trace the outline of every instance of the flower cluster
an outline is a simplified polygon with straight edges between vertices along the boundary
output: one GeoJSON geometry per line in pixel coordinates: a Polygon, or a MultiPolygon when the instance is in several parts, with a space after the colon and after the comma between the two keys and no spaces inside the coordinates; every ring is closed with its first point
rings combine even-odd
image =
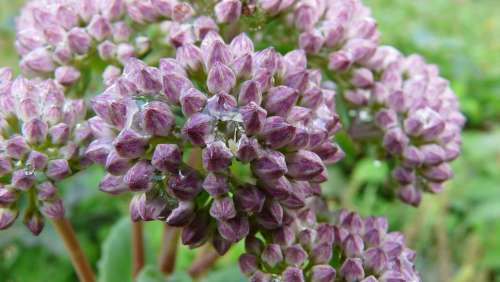
{"type": "Polygon", "coordinates": [[[304,51],[293,51],[283,56],[271,48],[256,52],[250,39],[244,33],[237,36],[227,45],[216,32],[211,31],[205,35],[200,45],[186,44],[177,49],[176,59],[162,59],[158,68],[151,67],[136,59],[130,59],[125,66],[124,73],[102,94],[93,99],[93,107],[98,116],[91,119],[90,124],[99,139],[90,144],[86,155],[104,165],[109,173],[101,183],[101,189],[113,193],[129,190],[143,193],[136,195],[130,205],[133,220],[165,219],[169,225],[184,226],[182,237],[184,244],[196,246],[211,238],[219,253],[224,253],[231,244],[245,237],[253,224],[269,228],[279,227],[284,221],[286,210],[303,207],[307,196],[319,193],[319,184],[327,179],[325,164],[331,164],[342,158],[343,153],[331,139],[340,126],[334,110],[334,92],[320,87],[320,71],[307,69],[304,51]],[[195,151],[200,148],[202,168],[183,161],[188,151],[195,151]],[[234,176],[233,170],[247,171],[248,179],[234,176]]]}
{"type": "Polygon", "coordinates": [[[16,47],[22,58],[20,65],[25,73],[46,76],[53,76],[61,85],[70,85],[76,82],[81,76],[81,68],[88,67],[88,63],[96,56],[107,63],[121,64],[128,58],[134,56],[142,56],[149,51],[151,44],[150,39],[144,32],[148,24],[165,20],[182,21],[192,16],[194,12],[191,5],[173,0],[133,0],[129,1],[121,0],[38,0],[29,2],[23,9],[17,23],[16,47]]]}
{"type": "Polygon", "coordinates": [[[239,263],[241,271],[251,277],[250,281],[291,281],[296,282],[305,281],[322,282],[345,281],[380,282],[397,281],[421,281],[414,265],[415,252],[405,246],[404,237],[400,232],[388,232],[388,224],[386,219],[382,217],[369,217],[362,219],[357,213],[341,210],[334,214],[328,214],[328,222],[322,223],[318,221],[313,206],[318,206],[318,202],[312,201],[311,208],[305,208],[296,212],[293,220],[286,226],[270,234],[265,233],[253,234],[247,237],[245,243],[246,253],[240,256],[239,263]]]}
{"type": "Polygon", "coordinates": [[[54,182],[65,179],[90,163],[83,156],[85,146],[91,138],[91,131],[85,119],[87,110],[83,100],[70,100],[65,98],[61,86],[51,80],[28,80],[22,77],[12,79],[12,72],[4,67],[0,72],[0,229],[8,228],[17,218],[19,212],[18,202],[20,197],[23,193],[27,195],[27,205],[23,220],[32,233],[39,234],[43,228],[43,220],[42,213],[50,218],[61,218],[64,214],[64,208],[61,200],[58,196],[54,182]]]}
{"type": "Polygon", "coordinates": [[[354,108],[357,122],[353,123],[353,128],[363,123],[375,124],[382,133],[383,137],[378,139],[387,154],[393,156],[394,164],[392,176],[400,186],[399,196],[404,202],[417,206],[421,199],[421,191],[436,193],[442,191],[442,183],[453,176],[449,163],[459,156],[461,140],[460,135],[465,119],[460,112],[457,98],[449,86],[449,82],[440,76],[436,66],[427,64],[420,56],[413,55],[408,57],[403,56],[393,48],[383,46],[379,48],[369,63],[377,67],[372,70],[361,68],[354,72],[351,79],[356,88],[345,92],[344,97],[354,108]],[[381,77],[378,81],[373,80],[375,76],[381,77]]]}

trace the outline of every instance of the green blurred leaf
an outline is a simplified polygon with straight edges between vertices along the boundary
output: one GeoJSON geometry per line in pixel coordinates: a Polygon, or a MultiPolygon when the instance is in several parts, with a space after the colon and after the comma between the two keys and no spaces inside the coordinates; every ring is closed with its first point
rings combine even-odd
{"type": "Polygon", "coordinates": [[[129,218],[122,218],[112,227],[109,234],[102,245],[102,256],[98,263],[99,277],[99,281],[104,282],[125,282],[132,281],[131,276],[131,260],[130,237],[131,224],[129,218]]]}
{"type": "Polygon", "coordinates": [[[207,282],[236,281],[246,281],[247,279],[240,271],[238,266],[236,265],[231,265],[211,272],[207,274],[207,276],[202,279],[203,282],[207,282]]]}
{"type": "Polygon", "coordinates": [[[355,182],[360,183],[381,184],[384,183],[387,177],[388,169],[387,164],[373,159],[365,158],[358,162],[354,168],[353,177],[353,181],[357,181],[355,182]]]}
{"type": "Polygon", "coordinates": [[[191,282],[193,281],[190,277],[186,272],[175,272],[166,280],[169,282],[191,282]]]}
{"type": "Polygon", "coordinates": [[[166,279],[163,274],[163,273],[159,271],[158,267],[155,265],[146,265],[139,274],[137,278],[137,282],[162,282],[166,281],[166,279]]]}

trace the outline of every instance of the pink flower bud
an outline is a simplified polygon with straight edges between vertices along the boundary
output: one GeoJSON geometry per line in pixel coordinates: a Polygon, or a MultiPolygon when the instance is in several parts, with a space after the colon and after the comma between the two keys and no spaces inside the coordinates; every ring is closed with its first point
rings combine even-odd
{"type": "Polygon", "coordinates": [[[172,13],[172,19],[175,21],[179,22],[184,21],[193,16],[195,12],[191,5],[185,2],[181,2],[174,5],[172,13]]]}
{"type": "Polygon", "coordinates": [[[364,278],[365,273],[363,268],[361,259],[357,258],[349,258],[345,260],[340,269],[340,272],[343,278],[348,282],[353,282],[358,281],[364,278]]]}
{"type": "Polygon", "coordinates": [[[68,32],[67,38],[70,49],[74,52],[80,55],[83,55],[88,53],[92,40],[89,35],[83,28],[79,28],[75,27],[68,32]]]}
{"type": "Polygon", "coordinates": [[[255,104],[260,105],[262,101],[262,92],[259,85],[256,81],[252,80],[248,80],[244,82],[243,82],[240,87],[240,91],[238,97],[238,103],[240,106],[244,106],[250,103],[250,102],[254,102],[255,104]]]}
{"type": "Polygon", "coordinates": [[[231,219],[235,217],[236,217],[236,210],[233,201],[230,197],[223,197],[221,198],[215,199],[212,203],[210,209],[210,215],[214,218],[218,220],[223,220],[223,221],[231,219]]]}
{"type": "Polygon", "coordinates": [[[285,261],[290,265],[294,265],[299,266],[303,263],[305,262],[308,257],[308,256],[304,249],[298,244],[288,247],[285,251],[285,261]]]}
{"type": "Polygon", "coordinates": [[[254,135],[259,133],[263,128],[266,121],[267,111],[266,111],[255,103],[251,101],[250,103],[240,108],[240,111],[245,129],[245,133],[248,135],[254,135]]]}
{"type": "Polygon", "coordinates": [[[273,113],[282,117],[286,117],[292,107],[296,102],[298,98],[299,94],[295,89],[285,86],[279,86],[277,87],[273,87],[269,89],[265,103],[265,107],[269,113],[273,113]]]}
{"type": "Polygon", "coordinates": [[[449,164],[447,163],[443,163],[437,166],[433,166],[425,169],[422,173],[426,178],[432,181],[437,182],[443,182],[452,178],[453,176],[453,172],[449,164]]]}
{"type": "Polygon", "coordinates": [[[64,217],[65,211],[62,200],[60,199],[56,199],[52,201],[47,201],[43,202],[43,204],[41,208],[42,213],[46,216],[51,219],[60,219],[64,217]]]}
{"type": "Polygon", "coordinates": [[[239,267],[241,272],[248,276],[253,274],[257,269],[258,262],[257,258],[253,255],[249,254],[244,254],[239,257],[238,261],[239,267]]]}
{"type": "Polygon", "coordinates": [[[398,194],[399,198],[404,202],[411,205],[416,207],[420,204],[421,200],[421,193],[419,189],[418,189],[413,185],[407,185],[400,188],[399,187],[398,194]]]}
{"type": "Polygon", "coordinates": [[[16,135],[7,140],[6,147],[6,151],[8,156],[15,159],[22,159],[28,153],[30,149],[23,137],[18,135],[16,135]]]}
{"type": "Polygon", "coordinates": [[[243,135],[239,140],[237,149],[236,156],[239,160],[245,163],[251,162],[252,161],[258,157],[260,152],[260,146],[258,142],[255,138],[249,138],[245,135],[243,135]]]}
{"type": "Polygon", "coordinates": [[[122,175],[126,173],[132,165],[132,161],[130,159],[124,158],[118,155],[115,150],[112,150],[107,156],[105,167],[106,171],[113,175],[122,175]]]}
{"type": "Polygon", "coordinates": [[[216,4],[214,8],[215,16],[218,22],[221,23],[230,23],[235,21],[238,20],[241,14],[242,6],[241,2],[238,0],[222,0],[216,4]]]}
{"type": "Polygon", "coordinates": [[[387,255],[385,253],[382,249],[378,248],[370,248],[363,253],[363,258],[367,267],[371,269],[377,273],[382,273],[385,269],[387,267],[388,261],[387,255]]]}
{"type": "Polygon", "coordinates": [[[329,69],[333,71],[340,71],[342,72],[347,70],[351,65],[353,61],[352,55],[349,53],[341,50],[341,51],[331,53],[329,57],[329,69]]]}
{"type": "Polygon", "coordinates": [[[181,236],[181,240],[184,245],[195,247],[200,245],[208,239],[209,234],[210,233],[206,231],[209,230],[209,220],[207,215],[203,214],[196,216],[187,226],[183,228],[181,236]]]}
{"type": "Polygon", "coordinates": [[[365,68],[359,68],[354,71],[352,76],[351,83],[356,87],[363,88],[367,88],[371,86],[373,84],[374,80],[373,74],[369,69],[365,68]]]}
{"type": "Polygon", "coordinates": [[[117,47],[114,43],[107,40],[99,44],[97,48],[99,56],[102,60],[108,61],[114,59],[116,56],[117,51],[117,47]]]}
{"type": "Polygon", "coordinates": [[[389,130],[384,136],[384,146],[390,153],[395,154],[401,154],[405,149],[409,141],[406,135],[398,128],[396,128],[389,130]]]}
{"type": "Polygon", "coordinates": [[[300,48],[307,52],[307,53],[316,54],[320,51],[324,44],[325,40],[323,36],[320,32],[313,30],[312,31],[304,32],[300,34],[299,39],[299,44],[300,48]]]}
{"type": "Polygon", "coordinates": [[[29,165],[35,170],[41,171],[41,170],[45,169],[46,166],[48,162],[48,158],[45,154],[35,151],[31,151],[29,155],[26,163],[29,165]]]}
{"type": "Polygon", "coordinates": [[[96,15],[95,15],[87,27],[88,33],[98,41],[102,41],[103,40],[111,34],[112,28],[111,23],[110,25],[109,20],[102,16],[96,15]]]}
{"type": "Polygon", "coordinates": [[[336,272],[336,271],[332,266],[328,265],[317,265],[313,266],[311,271],[312,273],[311,278],[311,282],[331,282],[335,280],[336,272]]]}
{"type": "Polygon", "coordinates": [[[424,145],[419,148],[421,153],[423,157],[423,161],[425,165],[432,166],[437,165],[445,161],[446,155],[446,153],[444,149],[440,146],[436,144],[426,144],[428,145],[424,145]]]}
{"type": "Polygon", "coordinates": [[[20,65],[22,69],[28,72],[41,73],[47,73],[51,72],[55,69],[55,65],[48,50],[43,47],[39,48],[34,50],[29,53],[30,54],[25,55],[21,61],[20,65]]]}
{"type": "Polygon", "coordinates": [[[270,244],[266,246],[262,252],[261,257],[262,261],[268,265],[272,268],[278,265],[283,259],[283,255],[280,246],[276,244],[270,244]]]}
{"type": "Polygon", "coordinates": [[[167,216],[166,222],[171,226],[175,226],[179,227],[187,225],[193,219],[194,215],[194,208],[195,208],[193,203],[189,201],[180,201],[178,205],[175,209],[174,208],[168,217],[167,216]]]}
{"type": "Polygon", "coordinates": [[[44,220],[41,214],[37,211],[36,212],[26,213],[24,216],[23,222],[33,235],[37,236],[40,234],[44,227],[44,220]]]}
{"type": "MultiPolygon", "coordinates": [[[[174,103],[178,103],[182,92],[188,89],[193,88],[192,82],[181,74],[172,72],[163,74],[163,78],[164,92],[169,101],[174,103]]],[[[167,67],[166,62],[164,62],[164,67],[167,67]]]]}
{"type": "Polygon", "coordinates": [[[392,172],[392,174],[393,178],[397,180],[400,184],[404,185],[413,183],[415,180],[415,171],[401,166],[397,166],[392,172]]]}
{"type": "Polygon", "coordinates": [[[288,266],[282,274],[283,278],[283,281],[298,282],[305,282],[304,274],[303,274],[302,270],[296,267],[294,267],[288,266]]]}
{"type": "Polygon", "coordinates": [[[19,212],[17,209],[5,208],[1,207],[3,208],[0,208],[0,230],[4,230],[8,228],[14,223],[18,216],[19,212]]]}
{"type": "Polygon", "coordinates": [[[282,207],[277,201],[273,201],[264,206],[263,210],[258,215],[256,219],[258,224],[262,226],[263,228],[272,230],[280,227],[283,223],[284,212],[282,207]]]}
{"type": "Polygon", "coordinates": [[[236,58],[249,54],[252,54],[254,51],[254,45],[252,41],[248,36],[246,33],[242,33],[235,37],[234,37],[230,44],[231,52],[236,58]]]}
{"type": "Polygon", "coordinates": [[[248,185],[249,186],[245,186],[239,187],[235,196],[238,208],[240,208],[244,211],[249,212],[259,213],[262,209],[264,205],[265,196],[257,187],[248,185]]]}
{"type": "Polygon", "coordinates": [[[168,187],[171,193],[177,198],[181,200],[189,201],[195,198],[202,189],[202,180],[196,171],[192,170],[184,170],[179,172],[177,175],[173,175],[169,177],[168,183],[168,187]]]}
{"type": "Polygon", "coordinates": [[[58,67],[55,71],[55,77],[56,81],[62,85],[67,86],[69,86],[73,84],[80,79],[80,72],[76,69],[74,67],[66,66],[60,66],[62,67],[58,67]]]}
{"type": "Polygon", "coordinates": [[[51,141],[52,144],[61,145],[67,142],[70,136],[70,129],[67,124],[63,123],[59,123],[59,124],[52,126],[49,130],[49,134],[51,141]]]}
{"type": "Polygon", "coordinates": [[[16,192],[12,189],[6,188],[2,186],[0,186],[0,204],[3,205],[8,205],[14,203],[18,198],[18,196],[16,192]]]}
{"type": "Polygon", "coordinates": [[[214,32],[218,32],[218,27],[217,25],[211,17],[203,16],[198,16],[194,21],[193,26],[195,35],[198,40],[203,40],[206,35],[210,32],[212,31],[214,32]]]}
{"type": "Polygon", "coordinates": [[[176,60],[186,69],[192,71],[197,71],[202,67],[203,63],[203,57],[202,52],[200,48],[193,44],[185,44],[177,49],[176,56],[176,60]]]}

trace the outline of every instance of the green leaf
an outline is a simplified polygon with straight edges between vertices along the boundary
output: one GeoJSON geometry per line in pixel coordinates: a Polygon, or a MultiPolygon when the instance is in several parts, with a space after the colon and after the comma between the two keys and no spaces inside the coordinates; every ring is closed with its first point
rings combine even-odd
{"type": "Polygon", "coordinates": [[[130,220],[127,218],[123,218],[112,226],[109,234],[102,245],[102,256],[98,263],[99,277],[99,281],[104,282],[132,282],[131,275],[131,260],[130,237],[130,220]]]}
{"type": "Polygon", "coordinates": [[[164,282],[167,280],[166,279],[156,265],[146,265],[139,274],[137,278],[137,282],[164,282]]]}
{"type": "Polygon", "coordinates": [[[175,272],[166,280],[169,282],[191,282],[193,281],[190,277],[186,272],[182,272],[178,271],[180,272],[175,272]]]}
{"type": "Polygon", "coordinates": [[[353,178],[357,183],[361,183],[380,184],[384,183],[387,177],[388,172],[388,168],[386,163],[371,159],[365,158],[360,161],[356,166],[353,173],[353,178]]]}
{"type": "Polygon", "coordinates": [[[247,279],[240,271],[238,266],[236,265],[231,265],[212,271],[205,276],[202,280],[202,282],[210,282],[231,281],[246,281],[247,279]]]}

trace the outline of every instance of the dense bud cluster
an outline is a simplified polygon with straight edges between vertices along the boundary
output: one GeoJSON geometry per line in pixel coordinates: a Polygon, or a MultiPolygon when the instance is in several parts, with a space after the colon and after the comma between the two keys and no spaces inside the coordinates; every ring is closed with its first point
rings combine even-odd
{"type": "Polygon", "coordinates": [[[376,282],[403,281],[421,281],[414,265],[415,252],[405,246],[404,237],[400,232],[388,232],[388,221],[382,217],[369,217],[362,219],[357,213],[344,210],[335,213],[317,214],[318,199],[313,199],[307,207],[295,212],[293,219],[286,225],[272,232],[262,231],[247,237],[245,243],[246,253],[240,256],[239,263],[241,271],[250,277],[250,281],[273,281],[296,282],[304,281],[319,282],[348,281],[376,282]],[[318,219],[326,216],[329,221],[321,223],[318,219]]]}
{"type": "Polygon", "coordinates": [[[378,141],[388,155],[392,156],[395,164],[392,173],[394,180],[400,185],[399,196],[404,202],[417,206],[421,199],[421,191],[436,193],[442,191],[442,183],[453,176],[449,163],[459,156],[461,140],[460,135],[465,120],[459,109],[457,98],[449,86],[449,82],[440,76],[436,66],[427,64],[420,56],[413,55],[408,57],[403,56],[393,48],[384,46],[379,48],[375,54],[368,63],[373,66],[372,70],[362,68],[352,74],[352,82],[358,87],[344,92],[344,98],[354,106],[354,115],[353,132],[359,131],[356,127],[362,128],[365,123],[376,125],[382,133],[382,137],[376,137],[378,141]],[[374,80],[375,75],[380,80],[374,80]]]}
{"type": "Polygon", "coordinates": [[[98,116],[89,121],[100,139],[93,142],[87,151],[90,158],[103,164],[109,173],[101,184],[101,189],[114,193],[126,190],[145,192],[136,196],[131,203],[132,218],[141,220],[164,219],[170,225],[185,226],[182,236],[184,244],[195,246],[212,237],[215,246],[222,254],[233,243],[247,235],[252,224],[249,219],[255,216],[256,224],[271,228],[280,227],[286,210],[303,207],[306,196],[319,193],[319,184],[327,179],[325,164],[331,164],[342,158],[343,153],[331,139],[340,126],[334,110],[334,92],[320,87],[320,72],[306,68],[306,59],[303,51],[293,51],[283,56],[271,49],[256,52],[250,39],[244,33],[236,37],[227,45],[216,32],[208,32],[199,46],[190,43],[178,48],[176,59],[161,59],[159,68],[150,67],[136,59],[129,59],[122,75],[102,94],[93,99],[93,107],[98,116]],[[194,148],[201,148],[201,169],[183,162],[183,155],[194,148]],[[245,170],[249,173],[248,180],[233,175],[232,170],[245,170]]]}
{"type": "Polygon", "coordinates": [[[25,73],[46,76],[52,76],[63,85],[71,85],[81,77],[81,68],[86,66],[95,57],[112,64],[121,64],[131,57],[144,55],[149,51],[151,44],[151,39],[142,32],[149,24],[165,20],[182,21],[192,16],[194,12],[190,5],[174,0],[39,0],[28,2],[17,21],[17,28],[16,47],[22,58],[20,65],[25,73]]]}
{"type": "Polygon", "coordinates": [[[22,77],[12,79],[11,70],[3,68],[0,72],[0,229],[4,229],[10,226],[18,216],[18,200],[23,193],[27,196],[27,205],[23,220],[32,233],[39,234],[43,228],[43,218],[41,213],[50,218],[60,218],[65,214],[61,199],[57,196],[57,191],[54,182],[65,179],[90,163],[83,157],[85,146],[91,138],[91,131],[85,119],[87,110],[83,100],[71,100],[65,98],[61,86],[51,80],[28,80],[22,77]]]}

